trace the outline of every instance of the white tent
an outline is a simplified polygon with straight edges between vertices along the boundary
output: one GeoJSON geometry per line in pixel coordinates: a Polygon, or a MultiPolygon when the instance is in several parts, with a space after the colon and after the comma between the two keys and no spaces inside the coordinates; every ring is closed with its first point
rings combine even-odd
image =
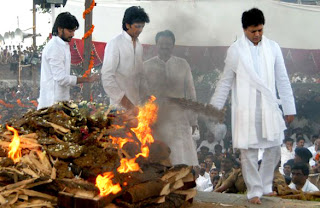
{"type": "MultiPolygon", "coordinates": [[[[263,11],[266,18],[265,33],[268,37],[277,41],[283,48],[314,49],[320,49],[320,43],[317,39],[320,31],[319,23],[320,15],[320,6],[300,5],[280,2],[276,0],[192,0],[152,1],[96,0],[97,5],[94,9],[93,14],[93,23],[95,27],[92,40],[97,41],[107,42],[113,37],[121,31],[122,20],[125,9],[133,5],[142,6],[150,17],[150,23],[146,25],[144,30],[140,37],[141,42],[147,44],[154,44],[154,37],[157,32],[162,30],[169,29],[175,33],[177,45],[198,46],[229,46],[234,40],[242,35],[241,18],[242,12],[256,6],[263,11]]],[[[56,14],[63,11],[68,11],[75,15],[80,23],[80,29],[76,33],[76,38],[81,38],[84,33],[84,22],[82,15],[85,0],[68,0],[66,7],[61,9],[57,9],[56,14]]]]}

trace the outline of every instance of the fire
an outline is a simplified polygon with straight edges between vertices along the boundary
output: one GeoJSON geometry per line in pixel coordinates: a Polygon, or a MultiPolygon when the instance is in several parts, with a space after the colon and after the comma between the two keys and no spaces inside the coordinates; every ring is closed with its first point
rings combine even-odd
{"type": "Polygon", "coordinates": [[[118,148],[122,148],[124,144],[126,144],[128,142],[133,142],[133,141],[132,139],[122,138],[109,136],[110,139],[112,139],[112,143],[115,144],[116,144],[120,147],[118,148]]]}
{"type": "MultiPolygon", "coordinates": [[[[146,144],[150,144],[154,142],[154,139],[152,135],[152,131],[150,126],[156,121],[158,108],[156,104],[153,102],[157,99],[155,98],[157,97],[151,96],[148,103],[144,106],[139,108],[139,113],[138,118],[137,116],[139,122],[137,128],[131,128],[131,129],[136,135],[142,144],[142,146],[145,146],[146,144]]],[[[149,155],[145,156],[148,157],[148,156],[149,155]]]]}
{"type": "Polygon", "coordinates": [[[135,161],[137,157],[137,156],[134,158],[130,159],[126,158],[122,158],[120,161],[120,165],[117,170],[120,173],[126,173],[134,171],[139,171],[140,167],[139,167],[138,163],[135,162],[135,161]]]}
{"type": "Polygon", "coordinates": [[[98,175],[96,179],[96,185],[95,185],[100,191],[100,196],[106,196],[112,193],[115,194],[116,194],[122,190],[119,183],[115,184],[113,184],[112,179],[114,176],[115,175],[111,172],[107,172],[102,175],[98,175]]]}
{"type": "Polygon", "coordinates": [[[8,157],[12,159],[14,162],[15,163],[19,162],[21,157],[21,149],[19,148],[20,144],[20,139],[17,130],[14,129],[14,128],[7,125],[7,129],[13,132],[14,134],[13,138],[10,144],[9,145],[9,150],[8,157]]]}
{"type": "MultiPolygon", "coordinates": [[[[126,173],[134,171],[139,171],[140,169],[139,164],[135,162],[139,156],[148,157],[149,155],[149,145],[155,141],[152,135],[151,125],[156,121],[158,108],[154,102],[157,97],[151,96],[148,103],[144,106],[139,108],[139,113],[137,118],[139,123],[138,122],[138,127],[130,129],[134,132],[141,143],[141,153],[139,153],[133,158],[122,158],[120,161],[120,166],[116,169],[120,173],[126,173]]],[[[99,175],[96,179],[96,186],[99,188],[101,196],[106,196],[111,193],[115,194],[121,191],[121,188],[119,184],[114,185],[111,180],[114,176],[112,172],[107,172],[103,174],[104,176],[99,175]]],[[[110,136],[109,138],[112,139],[112,143],[118,145],[121,149],[125,143],[134,141],[131,139],[114,137],[110,136]]],[[[129,138],[133,136],[131,133],[126,134],[129,138]]],[[[120,128],[120,126],[115,125],[114,128],[120,128]]],[[[125,181],[123,185],[128,185],[125,181]]]]}

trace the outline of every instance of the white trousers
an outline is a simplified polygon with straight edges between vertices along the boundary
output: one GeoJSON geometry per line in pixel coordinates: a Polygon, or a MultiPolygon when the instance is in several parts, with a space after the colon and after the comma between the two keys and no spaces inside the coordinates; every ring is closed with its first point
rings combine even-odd
{"type": "Polygon", "coordinates": [[[242,172],[247,188],[247,198],[250,199],[254,197],[260,197],[264,194],[268,194],[272,192],[272,186],[274,175],[274,171],[280,159],[281,153],[280,146],[277,146],[264,149],[263,157],[261,165],[258,171],[258,149],[251,149],[253,148],[245,149],[241,149],[241,158],[242,172]]]}

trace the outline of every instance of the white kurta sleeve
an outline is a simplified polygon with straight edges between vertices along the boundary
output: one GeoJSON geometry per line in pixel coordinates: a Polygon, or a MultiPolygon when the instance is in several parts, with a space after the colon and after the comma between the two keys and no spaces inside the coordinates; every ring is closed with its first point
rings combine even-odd
{"type": "Polygon", "coordinates": [[[222,109],[225,103],[234,80],[235,76],[235,72],[232,70],[236,68],[236,66],[238,58],[236,54],[236,48],[231,46],[228,50],[227,52],[227,56],[225,60],[225,65],[224,70],[215,90],[215,92],[212,98],[211,99],[210,104],[219,109],[222,109]]]}
{"type": "Polygon", "coordinates": [[[102,75],[102,84],[104,89],[107,94],[114,102],[114,104],[119,104],[121,100],[125,94],[125,91],[121,89],[116,80],[116,75],[117,67],[119,66],[120,58],[120,53],[116,43],[111,41],[112,42],[108,43],[105,49],[103,64],[101,71],[102,75]]]}
{"type": "Polygon", "coordinates": [[[47,53],[47,60],[50,67],[50,70],[52,74],[53,78],[59,85],[64,86],[75,86],[77,83],[77,77],[69,74],[65,67],[65,52],[59,48],[57,47],[52,47],[47,53]]]}
{"type": "Polygon", "coordinates": [[[287,73],[282,53],[280,48],[278,44],[274,42],[275,46],[274,47],[275,53],[276,51],[275,70],[275,79],[278,92],[282,103],[282,107],[284,115],[295,115],[296,113],[295,102],[290,82],[287,73]]]}
{"type": "MultiPolygon", "coordinates": [[[[196,93],[194,85],[193,77],[191,71],[191,69],[186,60],[185,63],[186,70],[185,81],[185,87],[186,87],[185,91],[186,95],[186,99],[190,99],[194,101],[196,101],[196,93]]],[[[189,121],[191,126],[194,126],[198,124],[197,119],[197,115],[195,112],[191,111],[189,113],[189,121]]]]}

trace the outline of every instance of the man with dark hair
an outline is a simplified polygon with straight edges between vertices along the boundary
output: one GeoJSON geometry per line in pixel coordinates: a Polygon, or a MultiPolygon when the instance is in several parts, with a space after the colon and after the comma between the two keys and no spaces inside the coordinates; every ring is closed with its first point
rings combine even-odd
{"type": "Polygon", "coordinates": [[[283,175],[286,181],[287,185],[289,185],[291,181],[292,177],[291,172],[291,165],[289,163],[285,163],[283,166],[283,173],[284,173],[283,175]]]}
{"type": "Polygon", "coordinates": [[[296,163],[300,162],[305,163],[308,167],[309,165],[310,158],[312,158],[312,154],[307,148],[303,147],[297,147],[295,150],[295,155],[294,162],[296,163]]]}
{"type": "Polygon", "coordinates": [[[279,105],[281,102],[285,120],[289,123],[293,120],[296,113],[293,94],[285,66],[281,50],[277,43],[263,36],[263,32],[265,21],[262,11],[256,8],[245,11],[242,15],[242,24],[244,35],[230,46],[227,53],[224,71],[213,96],[210,103],[216,108],[222,109],[228,96],[230,88],[232,91],[232,103],[233,147],[241,150],[242,173],[248,189],[247,197],[252,204],[261,204],[260,196],[264,195],[269,195],[273,194],[272,185],[274,170],[278,163],[281,155],[280,146],[284,137],[284,131],[286,127],[279,105]],[[259,148],[264,149],[263,160],[260,170],[258,172],[258,152],[259,148]],[[281,101],[276,97],[278,92],[281,101]]]}
{"type": "Polygon", "coordinates": [[[296,141],[296,148],[303,147],[304,147],[305,141],[305,140],[302,136],[301,134],[301,136],[297,136],[296,141]]]}
{"type": "Polygon", "coordinates": [[[313,184],[308,180],[309,172],[309,167],[304,163],[295,163],[292,168],[292,182],[289,186],[289,188],[296,190],[301,190],[304,192],[310,192],[319,191],[319,189],[313,184]]]}
{"type": "Polygon", "coordinates": [[[102,76],[102,83],[105,91],[110,98],[110,103],[113,105],[117,105],[129,110],[134,109],[136,105],[141,104],[142,100],[145,96],[141,91],[143,88],[143,75],[142,71],[143,63],[142,59],[143,53],[143,48],[138,38],[142,31],[146,23],[149,23],[149,18],[143,8],[135,6],[132,6],[125,11],[122,23],[122,33],[116,36],[116,37],[109,41],[105,49],[105,54],[102,69],[101,68],[102,76]]]}
{"type": "Polygon", "coordinates": [[[234,157],[229,154],[227,154],[225,158],[222,159],[221,163],[221,167],[224,172],[224,173],[215,187],[214,192],[239,193],[238,192],[244,193],[246,190],[246,186],[244,182],[243,176],[241,172],[241,169],[237,169],[233,168],[235,163],[236,162],[234,157]]]}
{"type": "Polygon", "coordinates": [[[175,104],[167,101],[166,97],[179,98],[184,98],[194,100],[196,100],[196,94],[190,66],[186,60],[172,55],[175,43],[175,37],[172,31],[166,30],[158,33],[155,38],[158,55],[148,60],[144,64],[144,72],[147,80],[148,92],[149,95],[154,95],[159,98],[157,102],[159,107],[157,120],[154,126],[154,134],[155,138],[164,141],[172,149],[170,158],[173,164],[180,164],[197,165],[198,161],[197,160],[196,148],[192,139],[192,135],[197,127],[197,115],[193,112],[186,110],[175,104]]]}
{"type": "Polygon", "coordinates": [[[204,139],[200,144],[197,150],[198,152],[202,146],[205,146],[209,148],[209,152],[210,152],[214,153],[214,149],[217,144],[219,144],[219,143],[215,141],[215,136],[211,131],[207,131],[206,135],[205,133],[205,137],[204,139]]]}
{"type": "Polygon", "coordinates": [[[75,86],[76,84],[92,82],[100,80],[100,76],[96,75],[89,77],[77,77],[73,75],[70,75],[71,58],[70,49],[69,43],[74,35],[75,30],[78,30],[79,24],[76,18],[68,12],[64,12],[59,14],[56,19],[52,31],[52,39],[48,42],[43,50],[42,55],[41,71],[40,86],[40,92],[38,109],[51,106],[56,102],[62,101],[66,101],[70,100],[70,86],[75,86]]]}
{"type": "Polygon", "coordinates": [[[283,165],[289,160],[294,158],[295,153],[293,147],[294,140],[289,137],[286,137],[283,142],[286,145],[282,147],[281,148],[281,161],[280,172],[283,173],[283,165]]]}

